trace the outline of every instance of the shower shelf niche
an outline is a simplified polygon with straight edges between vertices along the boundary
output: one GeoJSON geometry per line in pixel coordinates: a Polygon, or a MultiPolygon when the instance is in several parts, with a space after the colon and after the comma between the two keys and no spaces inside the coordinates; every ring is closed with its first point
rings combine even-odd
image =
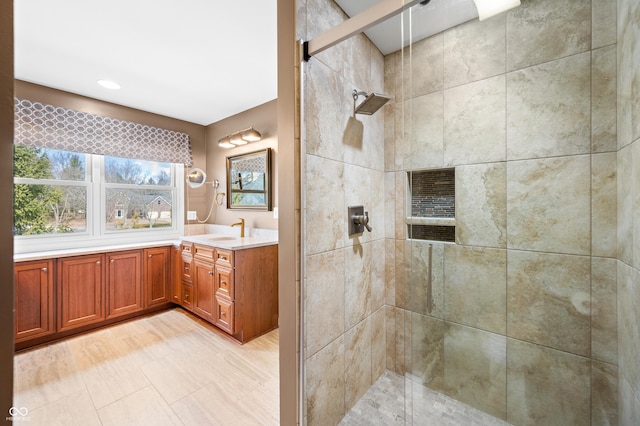
{"type": "Polygon", "coordinates": [[[412,239],[428,240],[455,243],[455,169],[450,169],[425,170],[411,171],[407,172],[407,198],[408,202],[407,211],[412,214],[404,219],[407,231],[407,238],[412,239]]]}

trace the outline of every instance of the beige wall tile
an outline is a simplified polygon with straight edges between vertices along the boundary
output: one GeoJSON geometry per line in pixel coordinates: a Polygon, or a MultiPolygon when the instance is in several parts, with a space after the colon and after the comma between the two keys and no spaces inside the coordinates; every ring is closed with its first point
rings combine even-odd
{"type": "Polygon", "coordinates": [[[343,161],[344,155],[343,140],[352,109],[352,96],[346,93],[345,84],[342,78],[327,66],[316,60],[312,60],[308,63],[304,90],[305,94],[304,100],[305,118],[306,153],[336,160],[343,161]]]}
{"type": "Polygon", "coordinates": [[[370,190],[369,204],[364,206],[369,215],[370,219],[369,225],[373,228],[371,232],[365,230],[371,240],[378,240],[386,237],[385,208],[385,181],[384,172],[380,170],[368,170],[370,185],[370,190]]]}
{"type": "MultiPolygon", "coordinates": [[[[364,243],[371,240],[372,233],[365,230],[362,234],[349,235],[349,224],[351,219],[348,215],[348,207],[353,206],[363,206],[365,211],[375,215],[377,212],[371,209],[373,207],[372,202],[372,189],[371,174],[369,169],[348,164],[344,164],[344,171],[345,180],[344,203],[345,209],[343,215],[344,219],[345,239],[345,246],[364,243]]],[[[341,194],[335,194],[337,198],[341,194]]]]}
{"type": "MultiPolygon", "coordinates": [[[[591,111],[592,141],[592,152],[606,152],[615,151],[617,147],[616,110],[616,88],[617,84],[616,71],[616,46],[612,45],[592,51],[592,79],[591,83],[592,93],[591,111]]],[[[606,2],[597,2],[597,4],[608,3],[606,2]]]]}
{"type": "Polygon", "coordinates": [[[616,43],[616,28],[617,4],[616,0],[604,0],[602,1],[592,2],[592,49],[616,43]]]}
{"type": "Polygon", "coordinates": [[[592,360],[591,387],[591,423],[593,426],[600,425],[614,425],[618,424],[618,368],[614,365],[600,362],[592,360]]]}
{"type": "Polygon", "coordinates": [[[592,176],[591,221],[592,239],[591,250],[593,256],[615,257],[617,250],[617,187],[616,164],[617,160],[615,151],[609,153],[593,154],[591,158],[591,172],[592,176]]]}
{"type": "Polygon", "coordinates": [[[380,239],[370,243],[371,251],[371,268],[370,272],[371,288],[371,301],[370,303],[372,312],[381,308],[385,302],[385,266],[386,262],[385,253],[386,240],[380,239]]]}
{"type": "Polygon", "coordinates": [[[444,318],[449,321],[505,335],[506,331],[506,276],[507,250],[499,249],[446,245],[445,250],[445,273],[444,318]]]}
{"type": "Polygon", "coordinates": [[[560,425],[590,425],[590,375],[591,363],[589,359],[544,347],[512,339],[507,339],[507,421],[512,424],[527,425],[555,424],[560,425]]]}
{"type": "Polygon", "coordinates": [[[385,315],[385,307],[381,307],[372,314],[369,318],[371,326],[371,364],[372,384],[385,372],[386,366],[386,338],[385,315]]]}
{"type": "Polygon", "coordinates": [[[396,342],[397,338],[396,329],[396,308],[386,305],[384,309],[385,321],[385,361],[386,369],[397,373],[396,364],[396,342]]]}
{"type": "Polygon", "coordinates": [[[344,336],[345,346],[345,372],[344,376],[345,386],[345,409],[348,410],[360,399],[372,384],[372,349],[371,344],[372,340],[371,329],[371,324],[368,318],[367,318],[346,332],[344,336]]]}
{"type": "Polygon", "coordinates": [[[410,101],[405,102],[405,117],[406,123],[404,127],[405,132],[401,142],[404,146],[403,168],[417,169],[443,167],[443,154],[444,150],[443,141],[443,91],[414,98],[410,101]]]}
{"type": "Polygon", "coordinates": [[[345,257],[344,250],[335,250],[306,257],[306,273],[304,311],[306,359],[345,332],[345,282],[344,277],[345,257]]]}
{"type": "Polygon", "coordinates": [[[637,336],[640,336],[640,311],[638,308],[638,301],[640,301],[640,273],[622,262],[618,262],[617,276],[618,284],[618,363],[620,375],[624,377],[636,397],[640,394],[640,358],[638,355],[640,352],[640,341],[637,336]]]}
{"type": "Polygon", "coordinates": [[[617,152],[617,210],[618,214],[617,219],[617,258],[622,261],[628,264],[632,264],[633,258],[633,199],[632,168],[633,164],[632,159],[632,147],[629,145],[617,152]]]}
{"type": "Polygon", "coordinates": [[[547,157],[552,156],[590,153],[591,149],[591,98],[590,94],[591,78],[591,54],[588,52],[509,73],[507,77],[507,157],[511,160],[547,157]]]}
{"type": "Polygon", "coordinates": [[[511,250],[508,254],[507,281],[507,336],[585,356],[590,356],[591,348],[590,313],[591,315],[590,290],[591,261],[589,257],[518,251],[511,250]]]}
{"type": "Polygon", "coordinates": [[[445,326],[444,349],[444,374],[446,394],[501,419],[506,419],[506,387],[507,363],[506,354],[507,344],[505,336],[486,332],[472,328],[446,322],[445,326]]]}
{"type": "Polygon", "coordinates": [[[482,23],[474,20],[458,26],[444,32],[444,87],[448,88],[502,74],[506,72],[506,15],[502,14],[494,17],[490,20],[482,23]]]}
{"type": "Polygon", "coordinates": [[[345,291],[344,295],[345,303],[345,330],[351,328],[365,319],[371,312],[371,273],[372,251],[371,243],[366,243],[362,244],[358,244],[345,248],[344,253],[345,258],[344,263],[345,291]]]}
{"type": "Polygon", "coordinates": [[[396,196],[395,173],[393,172],[385,172],[384,175],[384,217],[384,238],[390,239],[395,238],[395,234],[396,206],[398,201],[396,196]]]}
{"type": "Polygon", "coordinates": [[[305,241],[307,254],[313,254],[344,247],[345,226],[347,211],[345,205],[345,181],[344,164],[312,155],[305,155],[307,176],[305,188],[306,196],[306,208],[305,241]]]}
{"type": "Polygon", "coordinates": [[[504,161],[506,157],[506,92],[505,75],[498,76],[452,88],[444,91],[444,165],[454,165],[504,161]]]}
{"type": "Polygon", "coordinates": [[[456,240],[457,244],[505,248],[507,240],[507,191],[506,175],[507,167],[506,163],[491,163],[456,167],[456,240]]]}
{"type": "Polygon", "coordinates": [[[396,264],[395,257],[396,252],[395,247],[395,240],[391,239],[385,239],[385,276],[384,280],[385,284],[385,305],[395,306],[396,294],[395,284],[396,282],[396,273],[395,268],[396,264]]]}
{"type": "Polygon", "coordinates": [[[590,155],[511,162],[507,166],[507,225],[508,241],[508,248],[577,254],[590,254],[591,190],[590,155]]]}
{"type": "Polygon", "coordinates": [[[591,2],[586,0],[549,1],[543,0],[530,0],[525,2],[519,7],[508,12],[506,37],[509,41],[507,45],[507,70],[509,71],[553,60],[589,50],[591,46],[591,2]]]}
{"type": "Polygon", "coordinates": [[[413,44],[410,49],[405,49],[403,53],[404,67],[402,68],[403,86],[407,95],[405,99],[418,97],[443,90],[443,61],[444,35],[440,33],[426,39],[424,39],[413,44]]]}
{"type": "MultiPolygon", "coordinates": [[[[631,170],[631,185],[632,199],[631,197],[632,220],[633,238],[632,236],[633,243],[632,252],[633,250],[632,266],[637,269],[640,269],[640,184],[640,140],[636,140],[631,146],[631,159],[632,163],[631,170]]],[[[638,51],[640,52],[640,47],[638,51]]]]}
{"type": "Polygon", "coordinates": [[[591,340],[592,358],[612,364],[617,365],[618,361],[617,348],[618,344],[617,331],[617,289],[616,285],[617,271],[617,263],[615,259],[592,257],[591,292],[592,303],[591,326],[591,340]]]}
{"type": "Polygon", "coordinates": [[[305,383],[306,413],[308,425],[316,425],[337,424],[345,414],[345,382],[344,378],[345,368],[345,339],[342,335],[306,361],[305,369],[305,383]]]}
{"type": "Polygon", "coordinates": [[[404,285],[405,308],[411,311],[443,319],[444,311],[444,252],[446,245],[441,243],[417,240],[406,240],[404,244],[404,255],[406,259],[408,271],[406,281],[404,285]],[[429,275],[431,279],[431,298],[429,301],[429,275]],[[429,249],[431,245],[431,262],[429,260],[429,249]],[[431,270],[428,268],[431,263],[431,270]]]}
{"type": "Polygon", "coordinates": [[[619,376],[619,424],[621,425],[634,424],[640,416],[640,399],[632,391],[629,385],[623,376],[619,376]]]}
{"type": "Polygon", "coordinates": [[[444,345],[444,338],[445,324],[443,320],[419,314],[411,313],[412,328],[411,349],[412,367],[411,374],[423,384],[429,388],[440,392],[444,391],[444,364],[445,360],[444,345]]]}

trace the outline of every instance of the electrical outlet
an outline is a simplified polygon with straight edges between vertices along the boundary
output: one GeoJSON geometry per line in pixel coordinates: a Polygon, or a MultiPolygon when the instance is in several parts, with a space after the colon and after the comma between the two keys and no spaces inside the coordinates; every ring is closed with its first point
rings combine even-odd
{"type": "Polygon", "coordinates": [[[187,211],[187,220],[197,220],[197,212],[195,211],[187,211]]]}
{"type": "Polygon", "coordinates": [[[273,210],[273,217],[274,219],[278,219],[278,207],[274,207],[273,210]]]}

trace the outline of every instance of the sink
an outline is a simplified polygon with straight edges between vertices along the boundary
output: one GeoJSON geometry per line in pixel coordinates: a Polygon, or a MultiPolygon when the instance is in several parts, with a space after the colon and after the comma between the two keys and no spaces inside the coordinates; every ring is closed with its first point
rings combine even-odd
{"type": "Polygon", "coordinates": [[[236,238],[238,237],[228,236],[219,236],[221,237],[216,237],[208,238],[208,241],[230,241],[238,239],[236,238]]]}

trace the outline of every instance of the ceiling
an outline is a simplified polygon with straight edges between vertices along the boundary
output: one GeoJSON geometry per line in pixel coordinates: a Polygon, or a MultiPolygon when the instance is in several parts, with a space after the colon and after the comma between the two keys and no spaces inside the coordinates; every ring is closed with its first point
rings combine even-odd
{"type": "MultiPolygon", "coordinates": [[[[365,31],[365,33],[384,55],[394,52],[409,44],[413,43],[478,17],[478,12],[473,0],[431,0],[428,4],[415,6],[401,14],[387,20],[365,31]]],[[[351,17],[376,4],[380,0],[335,0],[338,5],[351,17]]]]}
{"type": "Polygon", "coordinates": [[[15,38],[15,77],[22,80],[203,125],[207,125],[277,98],[277,57],[276,0],[111,0],[107,1],[85,0],[14,0],[15,38]],[[104,89],[95,82],[101,79],[113,80],[122,86],[119,90],[104,89]]]}
{"type": "MultiPolygon", "coordinates": [[[[15,33],[15,75],[18,79],[199,124],[207,125],[275,99],[277,95],[277,35],[276,0],[180,0],[113,0],[100,2],[95,0],[14,0],[15,33]],[[95,83],[101,79],[113,80],[122,86],[119,90],[106,89],[95,83]]],[[[410,13],[404,13],[367,30],[366,34],[384,54],[393,52],[410,42],[414,42],[476,17],[477,13],[473,0],[432,0],[429,4],[412,8],[410,13]],[[401,38],[401,27],[408,28],[412,28],[401,38]]],[[[374,5],[378,0],[335,0],[351,17],[374,5]]]]}

